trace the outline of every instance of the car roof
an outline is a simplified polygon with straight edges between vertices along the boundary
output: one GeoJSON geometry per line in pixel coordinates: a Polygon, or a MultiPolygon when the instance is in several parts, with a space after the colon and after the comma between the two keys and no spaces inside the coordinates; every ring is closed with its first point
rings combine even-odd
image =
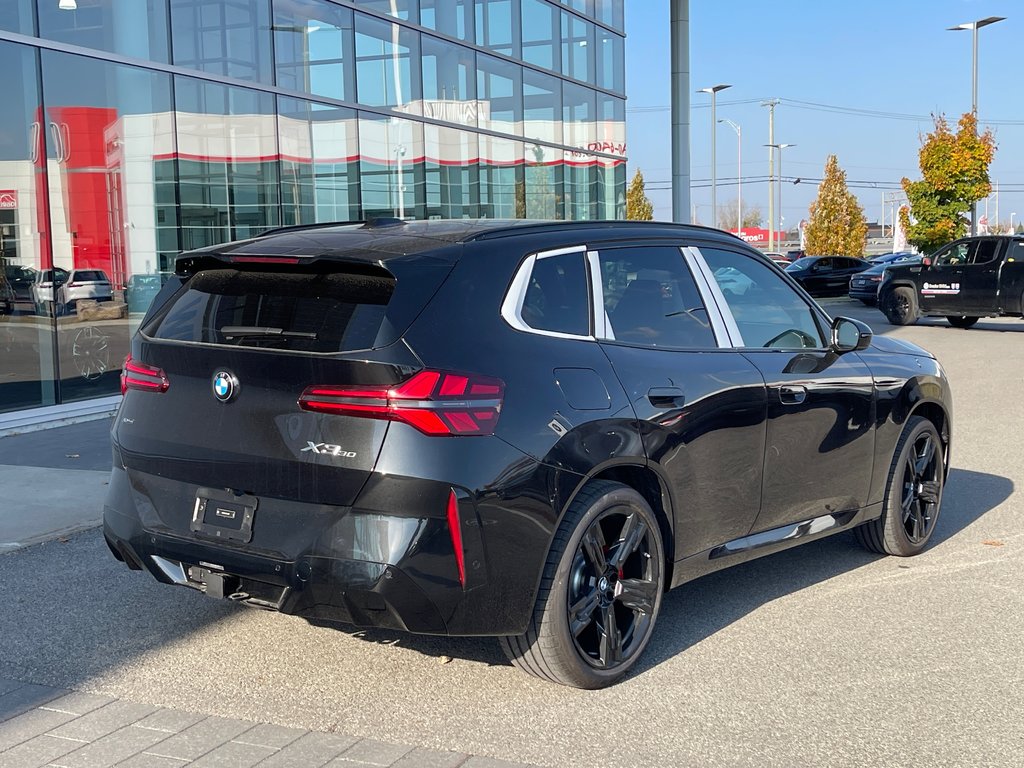
{"type": "Polygon", "coordinates": [[[704,239],[715,239],[735,245],[743,240],[720,230],[700,226],[658,222],[616,221],[553,221],[485,219],[406,221],[395,219],[379,219],[365,223],[329,223],[273,229],[253,238],[187,252],[177,257],[180,265],[202,256],[261,257],[318,257],[375,262],[429,254],[446,262],[453,262],[457,257],[451,246],[479,241],[547,233],[565,235],[570,233],[582,240],[612,239],[632,236],[661,237],[698,234],[704,239]]]}

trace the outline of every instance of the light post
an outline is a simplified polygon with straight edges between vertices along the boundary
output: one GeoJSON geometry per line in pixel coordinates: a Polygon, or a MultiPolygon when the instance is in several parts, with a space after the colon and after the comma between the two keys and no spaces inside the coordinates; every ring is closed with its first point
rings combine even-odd
{"type": "MultiPolygon", "coordinates": [[[[782,161],[782,150],[796,146],[795,144],[789,143],[780,143],[778,144],[770,144],[764,145],[770,148],[778,150],[778,154],[779,158],[778,163],[779,186],[778,191],[778,209],[780,220],[784,218],[782,214],[782,194],[783,184],[782,161]]],[[[769,228],[773,229],[775,225],[775,221],[769,221],[769,228]]]]}
{"type": "MultiPolygon", "coordinates": [[[[1005,20],[1005,17],[998,17],[993,16],[962,24],[948,28],[948,31],[972,31],[972,113],[975,119],[975,135],[977,135],[978,51],[978,29],[1005,20]]],[[[976,200],[971,204],[971,226],[970,231],[972,236],[977,234],[977,219],[976,200]]]]}
{"type": "Polygon", "coordinates": [[[741,127],[729,118],[725,118],[718,121],[727,123],[737,133],[738,143],[737,156],[738,160],[737,183],[737,235],[742,236],[743,219],[742,204],[742,134],[741,127]]]}
{"type": "Polygon", "coordinates": [[[706,88],[699,89],[698,92],[707,93],[711,94],[711,155],[712,177],[711,196],[712,218],[712,227],[718,227],[717,212],[716,187],[717,185],[716,164],[716,93],[732,86],[724,83],[706,88]]]}

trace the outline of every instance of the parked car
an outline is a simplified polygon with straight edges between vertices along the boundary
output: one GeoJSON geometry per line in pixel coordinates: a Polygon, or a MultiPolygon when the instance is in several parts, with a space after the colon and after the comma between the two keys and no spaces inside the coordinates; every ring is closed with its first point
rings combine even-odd
{"type": "Polygon", "coordinates": [[[794,262],[785,268],[786,272],[798,282],[813,296],[832,296],[845,294],[848,290],[850,277],[868,268],[871,264],[862,258],[835,256],[806,256],[794,262]]]}
{"type": "Polygon", "coordinates": [[[57,289],[57,303],[64,311],[75,312],[78,301],[87,299],[99,302],[113,301],[113,291],[110,281],[105,272],[97,269],[74,269],[69,274],[65,283],[57,289]]]}
{"type": "Polygon", "coordinates": [[[5,280],[0,280],[0,315],[9,315],[15,313],[16,303],[15,293],[10,283],[5,280]]]}
{"type": "Polygon", "coordinates": [[[12,311],[27,309],[31,310],[34,306],[32,289],[36,279],[36,270],[28,266],[13,264],[5,264],[3,268],[3,280],[10,288],[10,292],[13,296],[12,303],[12,311]]]}
{"type": "Polygon", "coordinates": [[[789,264],[793,260],[779,252],[764,251],[764,255],[774,262],[783,267],[789,264]]]}
{"type": "Polygon", "coordinates": [[[39,270],[36,274],[32,289],[33,303],[37,313],[51,315],[55,314],[55,304],[60,287],[67,281],[69,272],[61,268],[39,270]]]}
{"type": "Polygon", "coordinates": [[[912,252],[907,251],[905,252],[896,252],[880,254],[874,256],[868,257],[868,261],[875,265],[880,264],[885,264],[903,260],[914,255],[912,252]]]}
{"type": "Polygon", "coordinates": [[[920,263],[921,257],[910,253],[899,255],[899,258],[874,263],[867,269],[854,275],[850,280],[848,294],[850,298],[858,299],[868,306],[875,306],[877,302],[878,289],[881,284],[886,268],[892,264],[913,263],[920,263]]]}
{"type": "Polygon", "coordinates": [[[632,668],[651,639],[665,590],[719,569],[850,529],[873,552],[912,556],[926,547],[938,521],[951,435],[950,389],[942,367],[928,352],[904,341],[875,337],[861,321],[829,317],[794,281],[737,238],[708,228],[637,222],[507,222],[483,220],[404,222],[275,230],[250,240],[185,253],[133,339],[122,375],[123,399],[112,430],[114,464],[104,511],[104,535],[114,557],[159,579],[232,601],[316,619],[434,634],[496,636],[515,666],[549,681],[586,688],[610,686],[632,668]]]}
{"type": "Polygon", "coordinates": [[[129,278],[124,290],[124,295],[129,313],[145,313],[149,308],[153,300],[158,294],[163,284],[163,276],[159,274],[134,274],[129,278]]]}
{"type": "Polygon", "coordinates": [[[970,328],[982,317],[1024,316],[1024,235],[971,237],[957,240],[916,264],[895,264],[886,269],[879,291],[879,305],[891,324],[911,325],[921,316],[944,316],[953,327],[970,328]]]}

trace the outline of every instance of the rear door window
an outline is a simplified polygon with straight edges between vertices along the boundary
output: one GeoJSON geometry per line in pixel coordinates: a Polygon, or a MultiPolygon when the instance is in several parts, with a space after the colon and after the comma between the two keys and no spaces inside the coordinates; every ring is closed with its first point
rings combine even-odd
{"type": "Polygon", "coordinates": [[[105,282],[108,280],[102,271],[94,270],[80,270],[75,272],[75,282],[105,282]]]}
{"type": "Polygon", "coordinates": [[[333,353],[371,348],[377,345],[396,280],[382,275],[353,274],[342,272],[322,274],[269,272],[216,269],[198,272],[175,297],[167,310],[156,317],[144,331],[152,337],[165,340],[318,353],[333,353]]]}
{"type": "Polygon", "coordinates": [[[605,313],[610,327],[608,338],[627,343],[662,348],[716,348],[717,344],[706,308],[693,278],[679,248],[668,246],[652,246],[601,250],[599,256],[605,313]]]}

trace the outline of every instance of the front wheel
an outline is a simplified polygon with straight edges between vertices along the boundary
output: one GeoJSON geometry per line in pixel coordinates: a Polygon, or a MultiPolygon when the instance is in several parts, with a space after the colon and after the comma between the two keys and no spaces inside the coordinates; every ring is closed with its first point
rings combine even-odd
{"type": "Polygon", "coordinates": [[[916,293],[910,287],[900,286],[895,288],[886,295],[882,309],[891,324],[904,326],[914,324],[918,317],[918,310],[916,293]]]}
{"type": "Polygon", "coordinates": [[[922,417],[914,416],[909,419],[897,444],[889,473],[881,518],[857,527],[855,532],[860,543],[872,552],[901,556],[914,556],[925,548],[933,533],[939,515],[945,475],[943,444],[934,423],[922,417]]]}
{"type": "Polygon", "coordinates": [[[968,329],[977,323],[980,318],[972,316],[947,316],[946,318],[948,323],[955,328],[968,329]]]}
{"type": "Polygon", "coordinates": [[[569,508],[554,539],[545,567],[533,615],[525,634],[500,638],[503,650],[514,665],[535,676],[564,685],[587,689],[604,688],[620,680],[636,662],[651,638],[665,586],[664,548],[658,520],[644,498],[628,486],[608,481],[594,481],[582,490],[569,508]]]}

